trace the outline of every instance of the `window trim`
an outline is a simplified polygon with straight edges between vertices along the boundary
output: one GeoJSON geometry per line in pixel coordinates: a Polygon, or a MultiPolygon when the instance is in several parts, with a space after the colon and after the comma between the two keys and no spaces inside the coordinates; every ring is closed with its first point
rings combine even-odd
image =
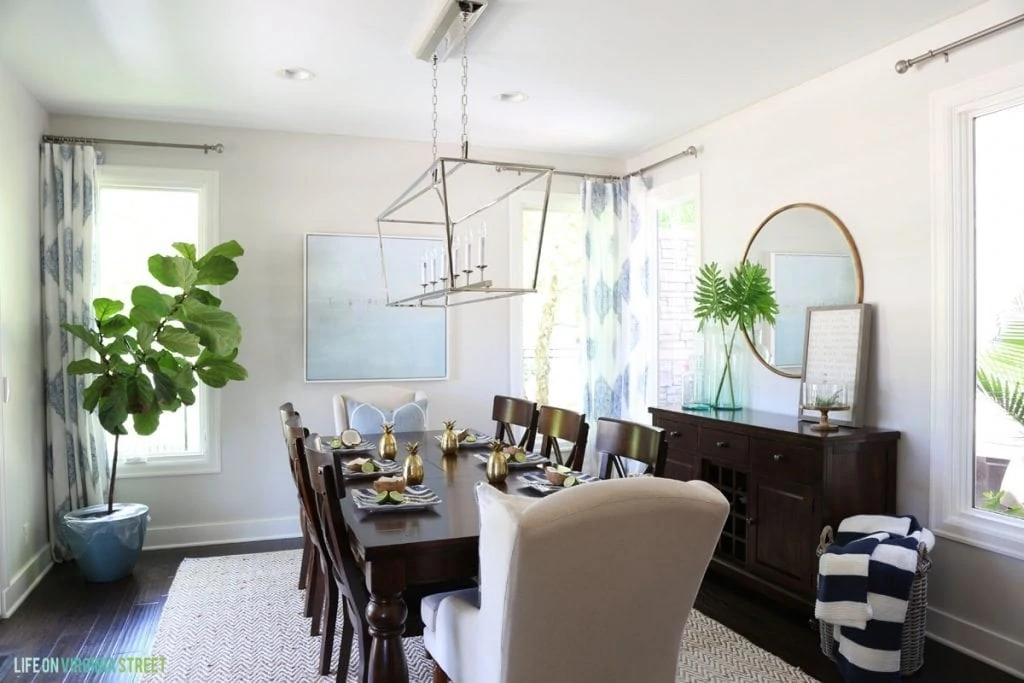
{"type": "Polygon", "coordinates": [[[937,535],[1011,557],[1024,560],[1024,521],[973,507],[974,454],[975,330],[974,169],[973,118],[1024,103],[1024,62],[993,73],[934,93],[931,100],[932,204],[932,337],[929,525],[937,535]]]}
{"type": "MultiPolygon", "coordinates": [[[[102,216],[100,197],[102,188],[121,188],[171,190],[193,190],[199,193],[199,236],[197,249],[201,254],[219,242],[219,173],[213,170],[105,165],[97,167],[97,215],[102,216]]],[[[200,434],[206,436],[202,455],[152,455],[145,458],[121,458],[118,464],[118,477],[126,479],[203,474],[217,474],[221,472],[220,394],[200,382],[198,389],[205,407],[200,413],[200,434]]],[[[217,294],[218,287],[208,287],[213,293],[217,294]]]]}

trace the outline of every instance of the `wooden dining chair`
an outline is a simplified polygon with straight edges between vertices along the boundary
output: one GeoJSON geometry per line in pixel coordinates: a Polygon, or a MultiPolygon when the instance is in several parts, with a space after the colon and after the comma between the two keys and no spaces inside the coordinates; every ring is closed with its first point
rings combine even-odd
{"type": "Polygon", "coordinates": [[[599,458],[604,458],[601,468],[601,479],[611,479],[613,470],[618,477],[626,477],[637,473],[652,474],[656,477],[663,477],[667,453],[667,440],[665,431],[660,428],[612,418],[598,418],[594,449],[599,458]],[[624,460],[634,461],[642,464],[643,469],[630,467],[624,460]]]}
{"type": "Polygon", "coordinates": [[[495,396],[493,401],[492,418],[497,423],[495,439],[511,444],[516,444],[529,451],[533,450],[537,428],[538,413],[536,403],[527,400],[503,396],[495,396]],[[517,443],[512,426],[522,427],[524,432],[522,437],[517,443]]]}
{"type": "MultiPolygon", "coordinates": [[[[299,503],[299,515],[300,529],[303,540],[303,545],[300,563],[300,573],[298,583],[298,588],[303,591],[309,584],[309,573],[313,565],[312,558],[311,540],[308,534],[300,498],[299,503]]],[[[286,449],[288,448],[288,421],[294,416],[299,416],[291,402],[286,402],[279,407],[281,423],[285,441],[286,449]]],[[[289,466],[296,488],[297,496],[299,495],[298,488],[298,483],[292,459],[289,454],[289,466]]],[[[305,616],[311,616],[308,605],[305,616]]]]}
{"type": "Polygon", "coordinates": [[[305,443],[308,433],[302,426],[300,416],[296,414],[287,420],[286,429],[292,470],[296,480],[302,512],[303,529],[311,541],[310,560],[312,570],[307,577],[306,614],[311,617],[310,635],[315,636],[321,634],[321,620],[324,601],[324,592],[325,578],[321,569],[322,563],[320,558],[324,550],[324,542],[319,530],[318,519],[315,506],[315,498],[306,466],[305,443]]]}
{"type": "Polygon", "coordinates": [[[542,406],[539,411],[537,426],[537,434],[541,436],[541,454],[550,460],[553,456],[557,463],[578,471],[582,469],[588,437],[589,428],[584,415],[570,410],[548,406],[542,406]],[[570,451],[564,455],[559,441],[566,441],[572,444],[570,451]]]}

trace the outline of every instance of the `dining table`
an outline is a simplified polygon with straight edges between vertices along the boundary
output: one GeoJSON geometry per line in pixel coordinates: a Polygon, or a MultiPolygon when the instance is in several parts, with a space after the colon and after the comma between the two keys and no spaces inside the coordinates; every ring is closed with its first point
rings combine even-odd
{"type": "MultiPolygon", "coordinates": [[[[485,463],[477,455],[490,455],[490,449],[482,443],[470,448],[463,444],[454,455],[442,455],[439,442],[440,431],[395,433],[399,446],[398,464],[407,457],[403,444],[420,443],[419,453],[424,463],[424,485],[439,497],[441,502],[425,510],[361,510],[353,502],[351,489],[370,488],[373,480],[346,481],[346,495],[341,502],[350,544],[357,560],[363,568],[369,599],[365,614],[372,641],[366,680],[372,683],[405,683],[409,680],[408,667],[402,643],[408,612],[402,593],[411,587],[474,579],[478,571],[479,518],[475,490],[478,482],[487,481],[485,463]]],[[[506,493],[542,497],[522,477],[522,473],[538,471],[534,465],[531,469],[510,469],[506,481],[495,486],[506,493]]]]}

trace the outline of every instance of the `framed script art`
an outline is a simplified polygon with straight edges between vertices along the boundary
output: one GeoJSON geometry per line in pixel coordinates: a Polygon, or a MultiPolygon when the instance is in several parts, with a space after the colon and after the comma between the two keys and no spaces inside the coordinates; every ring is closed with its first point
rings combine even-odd
{"type": "Polygon", "coordinates": [[[305,240],[305,379],[309,382],[426,380],[448,378],[447,311],[439,308],[387,308],[381,249],[385,252],[389,265],[389,284],[398,291],[420,288],[421,266],[426,252],[441,247],[442,239],[384,237],[382,242],[377,235],[307,234],[305,240]]]}
{"type": "MultiPolygon", "coordinates": [[[[849,411],[829,412],[829,421],[835,424],[856,427],[861,426],[863,419],[866,375],[871,321],[871,307],[867,304],[813,307],[807,309],[803,373],[804,383],[845,384],[849,411]]],[[[819,421],[819,411],[805,409],[801,403],[799,414],[801,420],[819,421]]]]}

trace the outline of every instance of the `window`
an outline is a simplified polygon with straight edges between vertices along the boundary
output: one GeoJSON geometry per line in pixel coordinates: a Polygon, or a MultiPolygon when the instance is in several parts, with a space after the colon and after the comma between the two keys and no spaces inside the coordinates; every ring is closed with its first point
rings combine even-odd
{"type": "Polygon", "coordinates": [[[933,97],[933,144],[936,163],[934,197],[935,254],[933,288],[935,295],[933,318],[931,524],[939,534],[1004,554],[1024,558],[1024,363],[1024,273],[1020,260],[1024,247],[1020,218],[1024,213],[1024,109],[1024,78],[1011,70],[948,89],[933,97]]]}
{"type": "MultiPolygon", "coordinates": [[[[543,262],[559,264],[557,268],[541,268],[537,285],[538,294],[516,298],[521,303],[521,320],[513,324],[512,329],[520,334],[519,354],[513,358],[513,394],[526,397],[538,403],[583,411],[583,398],[579,387],[583,387],[580,306],[584,276],[585,227],[578,195],[551,195],[544,236],[543,262]]],[[[513,204],[513,221],[517,214],[521,221],[518,237],[523,250],[536,248],[541,214],[540,198],[528,193],[522,203],[513,204]]],[[[521,270],[524,283],[532,280],[532,258],[519,258],[513,263],[513,267],[521,270]]]]}
{"type": "Polygon", "coordinates": [[[698,337],[696,320],[693,314],[695,278],[700,264],[697,178],[691,177],[655,191],[653,206],[657,228],[658,252],[658,388],[657,399],[659,405],[679,407],[683,404],[683,377],[695,369],[695,361],[699,351],[696,347],[698,337]]]}
{"type": "MultiPolygon", "coordinates": [[[[147,269],[147,258],[154,253],[171,253],[171,243],[179,242],[195,243],[200,253],[216,244],[217,220],[217,177],[215,172],[148,168],[101,167],[98,174],[95,270],[96,294],[123,301],[129,306],[132,287],[141,284],[166,289],[152,278],[147,269]]],[[[196,390],[196,403],[172,413],[162,413],[158,430],[150,436],[140,437],[131,433],[120,440],[119,475],[131,477],[165,474],[194,474],[220,471],[215,396],[204,384],[196,390]]],[[[113,437],[108,434],[108,452],[113,453],[113,437]]]]}

